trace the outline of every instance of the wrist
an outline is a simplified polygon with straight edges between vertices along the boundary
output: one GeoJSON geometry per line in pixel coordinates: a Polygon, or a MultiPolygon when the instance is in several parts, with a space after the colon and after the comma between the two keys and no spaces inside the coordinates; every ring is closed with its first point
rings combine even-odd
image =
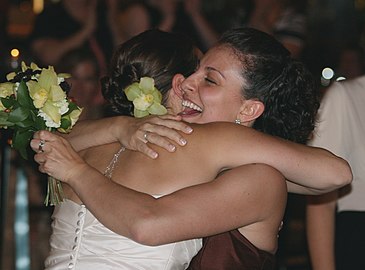
{"type": "Polygon", "coordinates": [[[111,132],[113,142],[118,142],[118,141],[122,143],[121,139],[126,137],[126,132],[128,129],[133,118],[132,117],[118,116],[113,118],[112,117],[112,121],[110,129],[110,134],[111,132]]]}

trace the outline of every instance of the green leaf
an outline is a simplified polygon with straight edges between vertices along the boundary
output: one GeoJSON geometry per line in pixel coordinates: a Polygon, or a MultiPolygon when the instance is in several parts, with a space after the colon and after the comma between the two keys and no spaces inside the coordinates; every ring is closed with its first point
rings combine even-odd
{"type": "Polygon", "coordinates": [[[29,146],[29,144],[34,132],[30,130],[17,130],[14,135],[12,140],[12,144],[13,148],[17,150],[24,159],[27,159],[27,150],[29,146]]]}
{"type": "Polygon", "coordinates": [[[23,121],[19,122],[16,122],[15,125],[22,128],[29,128],[33,126],[33,119],[32,121],[31,117],[29,117],[23,121]]]}
{"type": "Polygon", "coordinates": [[[26,108],[20,107],[14,110],[9,113],[9,116],[8,120],[15,123],[18,122],[24,121],[29,115],[30,114],[30,110],[26,108]]]}
{"type": "Polygon", "coordinates": [[[1,102],[4,106],[4,107],[9,109],[10,108],[14,106],[17,102],[13,97],[9,97],[5,98],[1,98],[1,102]]]}
{"type": "Polygon", "coordinates": [[[36,114],[36,113],[37,112],[31,111],[31,118],[32,118],[34,123],[33,124],[34,128],[37,130],[43,130],[47,128],[45,124],[45,123],[44,119],[36,114]]]}
{"type": "Polygon", "coordinates": [[[17,93],[17,99],[21,106],[31,109],[34,109],[33,101],[30,96],[29,93],[26,83],[23,81],[21,81],[18,88],[17,93]]]}
{"type": "Polygon", "coordinates": [[[69,114],[73,111],[77,109],[78,109],[78,108],[77,104],[73,102],[69,102],[69,107],[68,105],[69,111],[66,113],[69,114]]]}
{"type": "Polygon", "coordinates": [[[60,128],[66,130],[72,125],[71,120],[69,117],[62,117],[61,120],[61,124],[60,128]]]}
{"type": "Polygon", "coordinates": [[[8,127],[12,128],[10,127],[14,126],[14,123],[10,122],[7,121],[7,120],[0,118],[0,127],[8,127]]]}

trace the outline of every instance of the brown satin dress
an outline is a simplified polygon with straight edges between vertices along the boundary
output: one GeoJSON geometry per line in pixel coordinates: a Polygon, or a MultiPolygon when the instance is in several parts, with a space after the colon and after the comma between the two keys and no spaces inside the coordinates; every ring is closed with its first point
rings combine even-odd
{"type": "Polygon", "coordinates": [[[260,250],[257,248],[237,230],[233,230],[228,232],[209,237],[203,239],[203,247],[190,263],[188,270],[270,270],[275,269],[275,255],[265,251],[260,250]]]}

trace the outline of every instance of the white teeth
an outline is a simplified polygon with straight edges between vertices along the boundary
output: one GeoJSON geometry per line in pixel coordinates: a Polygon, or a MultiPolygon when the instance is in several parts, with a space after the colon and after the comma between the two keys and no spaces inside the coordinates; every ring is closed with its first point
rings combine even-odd
{"type": "Polygon", "coordinates": [[[182,101],[182,106],[190,108],[198,111],[201,112],[203,111],[203,109],[197,105],[189,101],[185,100],[182,101]]]}

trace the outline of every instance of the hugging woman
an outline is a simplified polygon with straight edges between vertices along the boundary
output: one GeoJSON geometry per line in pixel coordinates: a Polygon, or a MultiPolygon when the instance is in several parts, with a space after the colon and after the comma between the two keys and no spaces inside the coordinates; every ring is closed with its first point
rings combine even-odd
{"type": "Polygon", "coordinates": [[[175,59],[190,51],[182,60],[196,59],[194,46],[181,46],[183,37],[156,31],[146,32],[128,41],[116,51],[109,76],[104,85],[104,95],[118,114],[134,111],[133,106],[126,98],[123,90],[143,77],[152,77],[164,97],[163,102],[170,114],[177,114],[194,129],[185,146],[176,145],[175,153],[162,152],[155,146],[147,144],[149,148],[159,152],[158,158],[152,159],[138,152],[125,149],[145,145],[146,140],[155,142],[159,140],[152,131],[164,128],[159,125],[167,118],[168,124],[184,127],[185,123],[172,124],[174,117],[164,116],[159,118],[136,120],[130,117],[122,116],[87,123],[75,130],[69,139],[72,145],[63,138],[45,131],[37,133],[31,143],[32,148],[37,151],[41,140],[45,142],[44,151],[36,154],[35,159],[40,165],[40,170],[64,182],[68,199],[55,208],[51,242],[52,250],[47,262],[47,269],[63,269],[68,266],[79,269],[108,267],[114,269],[235,269],[273,269],[278,233],[285,208],[287,190],[305,193],[319,193],[328,191],[351,182],[351,173],[347,162],[322,149],[309,147],[295,142],[305,143],[314,126],[318,104],[318,94],[310,75],[303,65],[291,59],[287,50],[271,36],[253,29],[245,28],[228,31],[202,58],[196,70],[174,71],[170,65],[177,63],[181,69],[183,63],[175,59]],[[159,76],[171,76],[165,86],[159,76]],[[191,258],[200,250],[197,257],[190,263],[191,258]],[[138,142],[132,147],[128,142],[138,142]]]}

